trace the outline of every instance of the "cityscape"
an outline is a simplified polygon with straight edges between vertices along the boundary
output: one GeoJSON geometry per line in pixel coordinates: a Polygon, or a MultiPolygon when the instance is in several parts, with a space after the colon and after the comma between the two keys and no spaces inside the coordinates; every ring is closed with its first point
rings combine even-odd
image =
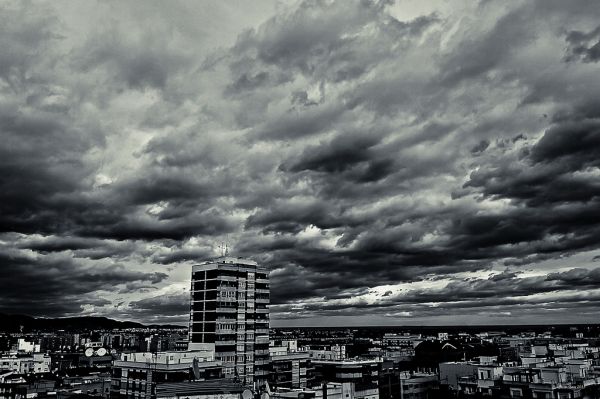
{"type": "Polygon", "coordinates": [[[600,0],[0,0],[0,399],[600,399],[600,0]]]}
{"type": "Polygon", "coordinates": [[[253,397],[287,399],[344,399],[515,398],[598,398],[600,394],[600,324],[515,326],[311,328],[269,328],[270,285],[267,269],[248,259],[225,256],[193,266],[190,278],[189,324],[187,328],[175,326],[120,326],[114,320],[112,328],[92,319],[87,326],[80,319],[45,329],[14,324],[0,335],[0,398],[105,398],[138,399],[205,398],[249,399],[253,397]]]}

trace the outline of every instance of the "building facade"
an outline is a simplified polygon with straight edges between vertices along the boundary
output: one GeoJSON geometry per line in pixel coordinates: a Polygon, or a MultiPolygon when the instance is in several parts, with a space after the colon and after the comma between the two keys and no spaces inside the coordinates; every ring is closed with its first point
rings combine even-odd
{"type": "Polygon", "coordinates": [[[290,389],[311,387],[313,384],[312,376],[313,376],[312,366],[309,353],[297,350],[297,345],[296,341],[280,342],[272,342],[269,349],[270,353],[270,362],[271,366],[269,382],[271,388],[286,388],[290,389]]]}
{"type": "Polygon", "coordinates": [[[215,358],[222,363],[225,377],[238,380],[244,384],[259,386],[266,382],[269,372],[269,288],[268,271],[252,260],[230,257],[223,257],[198,265],[194,265],[192,271],[189,349],[213,347],[215,352],[215,358]]]}
{"type": "Polygon", "coordinates": [[[381,359],[376,358],[374,359],[357,359],[331,360],[319,360],[313,359],[315,382],[320,385],[326,383],[333,382],[342,383],[345,391],[344,397],[358,399],[379,399],[379,372],[381,359]],[[347,386],[349,391],[345,392],[347,386]]]}
{"type": "Polygon", "coordinates": [[[118,360],[115,360],[112,368],[111,399],[156,399],[156,388],[158,384],[186,382],[197,380],[208,380],[222,378],[222,370],[220,364],[213,359],[213,353],[209,351],[196,351],[174,352],[157,352],[123,353],[118,360]]]}
{"type": "Polygon", "coordinates": [[[156,399],[240,399],[249,398],[253,396],[250,390],[245,389],[240,383],[230,380],[222,379],[214,380],[173,383],[158,384],[157,388],[156,399]]]}
{"type": "Polygon", "coordinates": [[[20,374],[41,374],[50,372],[51,358],[48,354],[42,353],[14,353],[6,355],[0,357],[0,370],[4,370],[13,371],[20,374]]]}

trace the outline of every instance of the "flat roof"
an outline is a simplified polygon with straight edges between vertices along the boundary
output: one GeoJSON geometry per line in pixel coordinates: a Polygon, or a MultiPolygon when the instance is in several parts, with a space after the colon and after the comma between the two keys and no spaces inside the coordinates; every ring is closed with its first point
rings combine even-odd
{"type": "Polygon", "coordinates": [[[246,258],[226,256],[222,256],[224,257],[220,257],[210,260],[208,260],[202,263],[203,264],[224,263],[227,264],[240,264],[257,266],[258,264],[257,262],[246,258]]]}
{"type": "Polygon", "coordinates": [[[229,379],[214,379],[216,380],[197,381],[157,384],[156,389],[156,398],[179,396],[184,396],[206,394],[214,394],[241,393],[245,390],[244,386],[229,379]]]}

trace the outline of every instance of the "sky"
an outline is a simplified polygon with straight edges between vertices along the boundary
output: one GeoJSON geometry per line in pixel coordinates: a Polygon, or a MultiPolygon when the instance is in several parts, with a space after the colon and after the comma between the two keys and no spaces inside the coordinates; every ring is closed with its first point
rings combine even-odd
{"type": "Polygon", "coordinates": [[[600,294],[600,2],[580,0],[453,1],[258,1],[35,1],[0,1],[0,312],[47,317],[100,316],[151,323],[187,323],[191,265],[219,255],[225,242],[231,255],[254,259],[270,269],[272,326],[509,324],[598,322],[600,294]]]}

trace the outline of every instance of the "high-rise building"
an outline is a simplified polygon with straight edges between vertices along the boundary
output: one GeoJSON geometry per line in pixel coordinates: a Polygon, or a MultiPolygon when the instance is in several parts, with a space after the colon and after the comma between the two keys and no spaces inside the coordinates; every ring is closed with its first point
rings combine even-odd
{"type": "Polygon", "coordinates": [[[196,349],[214,347],[216,361],[221,361],[226,378],[238,379],[242,384],[260,386],[267,380],[269,372],[269,288],[268,271],[253,261],[227,256],[193,266],[192,275],[189,349],[196,349]]]}

